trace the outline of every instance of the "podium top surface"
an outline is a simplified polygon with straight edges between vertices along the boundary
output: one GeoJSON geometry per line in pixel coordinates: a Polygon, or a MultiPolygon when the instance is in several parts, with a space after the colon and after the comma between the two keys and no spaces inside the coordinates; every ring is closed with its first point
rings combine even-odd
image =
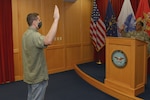
{"type": "Polygon", "coordinates": [[[131,45],[134,44],[132,45],[139,44],[145,44],[143,45],[148,44],[146,42],[135,38],[119,37],[106,37],[106,45],[107,43],[116,44],[122,44],[131,45]]]}

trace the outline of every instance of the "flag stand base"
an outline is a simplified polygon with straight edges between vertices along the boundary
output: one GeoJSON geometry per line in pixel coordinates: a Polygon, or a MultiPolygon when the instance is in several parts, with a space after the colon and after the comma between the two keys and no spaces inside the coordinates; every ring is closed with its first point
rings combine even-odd
{"type": "Polygon", "coordinates": [[[95,63],[99,64],[101,64],[103,63],[99,60],[99,61],[95,63]]]}

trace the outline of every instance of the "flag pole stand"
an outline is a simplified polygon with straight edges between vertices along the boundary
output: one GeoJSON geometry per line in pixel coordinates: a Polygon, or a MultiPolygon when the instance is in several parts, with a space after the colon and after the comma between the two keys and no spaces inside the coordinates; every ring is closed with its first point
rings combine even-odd
{"type": "Polygon", "coordinates": [[[98,65],[103,63],[99,60],[100,61],[96,62],[98,65]]]}

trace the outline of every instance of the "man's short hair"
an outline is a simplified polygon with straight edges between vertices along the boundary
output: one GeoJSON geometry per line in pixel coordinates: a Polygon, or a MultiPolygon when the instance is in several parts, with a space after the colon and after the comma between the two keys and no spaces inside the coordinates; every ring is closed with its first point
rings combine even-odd
{"type": "Polygon", "coordinates": [[[37,13],[29,13],[27,16],[27,22],[29,26],[31,26],[33,22],[33,21],[37,19],[37,15],[38,16],[40,15],[37,13]]]}

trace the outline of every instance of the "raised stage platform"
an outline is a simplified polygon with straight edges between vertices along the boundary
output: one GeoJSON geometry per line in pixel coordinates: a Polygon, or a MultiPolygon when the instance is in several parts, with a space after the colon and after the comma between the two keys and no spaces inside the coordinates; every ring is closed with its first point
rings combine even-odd
{"type": "Polygon", "coordinates": [[[87,63],[75,65],[75,70],[78,75],[87,82],[93,86],[101,91],[102,91],[107,94],[112,95],[110,96],[117,98],[115,99],[124,100],[149,100],[150,98],[149,91],[150,93],[150,75],[148,75],[147,84],[146,84],[144,93],[141,94],[137,96],[133,96],[129,95],[126,94],[116,90],[112,88],[108,87],[104,84],[105,74],[105,64],[100,64],[100,65],[95,62],[91,62],[87,63]]]}

